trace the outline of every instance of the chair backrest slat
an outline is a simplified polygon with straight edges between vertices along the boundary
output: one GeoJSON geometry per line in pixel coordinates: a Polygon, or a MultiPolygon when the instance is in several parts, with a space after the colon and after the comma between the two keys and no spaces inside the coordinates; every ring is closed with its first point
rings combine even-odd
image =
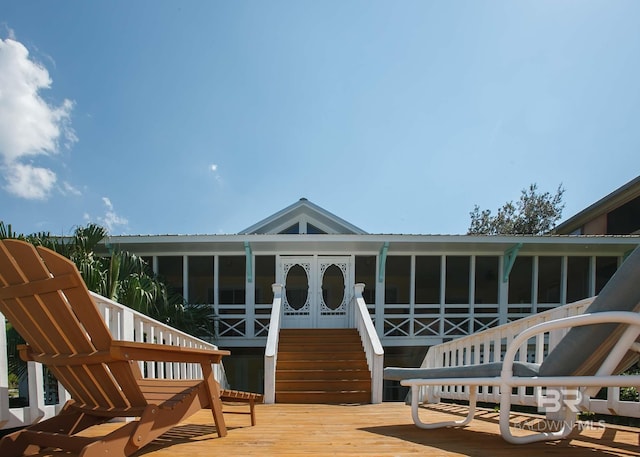
{"type": "MultiPolygon", "coordinates": [[[[29,340],[30,344],[34,350],[51,354],[70,354],[76,352],[92,352],[95,348],[86,334],[82,330],[70,307],[57,289],[40,294],[35,293],[17,298],[6,298],[7,307],[6,316],[24,338],[29,340]]],[[[19,286],[23,289],[27,289],[30,282],[39,282],[52,278],[50,274],[34,247],[28,244],[10,240],[6,240],[1,254],[4,258],[0,259],[0,273],[4,280],[2,285],[19,286]],[[12,282],[6,283],[8,277],[12,282]]]]}
{"type": "Polygon", "coordinates": [[[40,295],[51,292],[55,292],[59,290],[63,290],[79,286],[78,279],[75,275],[69,274],[63,276],[47,278],[43,280],[35,280],[28,283],[14,285],[5,287],[0,290],[0,299],[11,298],[20,298],[33,295],[40,295]]]}
{"type": "MultiPolygon", "coordinates": [[[[64,293],[75,315],[74,321],[79,322],[90,336],[92,343],[96,350],[104,350],[109,348],[111,344],[112,338],[110,333],[83,281],[77,287],[65,290],[64,293]]],[[[68,274],[80,275],[75,265],[68,259],[52,251],[45,248],[38,248],[38,252],[46,264],[48,269],[54,277],[65,276],[68,274]]]]}
{"type": "MultiPolygon", "coordinates": [[[[86,353],[97,351],[108,351],[111,345],[112,337],[76,267],[70,260],[46,248],[35,248],[30,244],[16,240],[0,240],[0,310],[29,344],[34,351],[50,355],[86,353]]],[[[112,362],[67,366],[62,365],[50,366],[52,373],[71,394],[73,399],[90,407],[122,408],[145,405],[146,401],[136,383],[140,371],[129,362],[116,360],[112,362]]]]}

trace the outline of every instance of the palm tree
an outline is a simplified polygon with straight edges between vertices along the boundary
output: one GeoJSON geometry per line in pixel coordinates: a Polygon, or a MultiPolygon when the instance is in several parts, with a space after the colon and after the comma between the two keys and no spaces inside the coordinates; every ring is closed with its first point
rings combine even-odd
{"type": "Polygon", "coordinates": [[[100,250],[100,244],[108,234],[106,229],[96,224],[89,224],[85,227],[77,227],[71,237],[53,237],[47,231],[28,235],[15,233],[10,224],[6,225],[0,220],[0,238],[14,238],[23,239],[33,244],[47,247],[69,258],[75,263],[89,290],[111,299],[173,327],[199,337],[212,337],[211,325],[207,325],[210,315],[210,308],[205,305],[187,305],[183,297],[171,291],[163,281],[154,274],[149,266],[141,257],[127,251],[111,250],[108,256],[99,255],[95,252],[100,250]]]}

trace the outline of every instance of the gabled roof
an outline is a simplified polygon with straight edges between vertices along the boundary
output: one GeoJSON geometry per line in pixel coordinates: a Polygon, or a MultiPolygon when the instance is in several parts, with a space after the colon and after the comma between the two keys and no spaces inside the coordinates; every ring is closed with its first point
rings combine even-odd
{"type": "Polygon", "coordinates": [[[281,233],[304,234],[310,233],[317,234],[323,233],[330,234],[367,234],[367,232],[344,220],[315,204],[309,201],[305,198],[301,198],[300,200],[293,204],[247,228],[238,233],[241,234],[277,234],[281,233]]]}

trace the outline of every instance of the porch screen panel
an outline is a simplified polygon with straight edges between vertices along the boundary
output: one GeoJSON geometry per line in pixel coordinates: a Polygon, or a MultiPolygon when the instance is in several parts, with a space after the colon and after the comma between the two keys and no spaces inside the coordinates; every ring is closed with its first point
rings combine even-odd
{"type": "Polygon", "coordinates": [[[567,268],[567,297],[566,302],[570,303],[589,297],[589,271],[590,257],[568,257],[567,268]]]}
{"type": "Polygon", "coordinates": [[[385,277],[385,299],[384,336],[410,336],[410,310],[411,260],[411,256],[388,256],[386,260],[385,277]]]}
{"type": "Polygon", "coordinates": [[[219,256],[219,304],[229,304],[236,305],[245,303],[245,284],[246,262],[245,256],[219,256]]]}
{"type": "Polygon", "coordinates": [[[537,311],[543,311],[558,306],[561,302],[562,274],[562,257],[556,256],[540,256],[538,260],[537,311]]]}
{"type": "Polygon", "coordinates": [[[596,260],[595,295],[599,294],[602,289],[613,275],[617,269],[618,261],[618,257],[597,257],[596,260]]]}
{"type": "Polygon", "coordinates": [[[367,305],[375,305],[376,289],[377,280],[376,277],[376,256],[355,256],[355,283],[361,283],[366,284],[363,293],[363,297],[367,305]]]}
{"type": "Polygon", "coordinates": [[[273,295],[272,284],[275,283],[275,274],[276,270],[275,263],[275,256],[255,256],[255,300],[256,304],[273,304],[273,295]]]}
{"type": "Polygon", "coordinates": [[[276,268],[275,261],[275,256],[270,255],[266,256],[256,256],[254,261],[255,269],[254,287],[255,305],[254,336],[260,337],[266,337],[268,333],[268,327],[270,319],[271,307],[273,300],[273,294],[272,285],[275,281],[276,268]]]}
{"type": "Polygon", "coordinates": [[[441,280],[442,270],[441,272],[442,256],[416,256],[415,261],[415,282],[414,286],[415,292],[414,317],[414,335],[419,336],[429,336],[440,337],[440,314],[441,280]]]}
{"type": "Polygon", "coordinates": [[[214,304],[214,256],[189,256],[188,261],[188,302],[192,304],[214,304]]]}
{"type": "Polygon", "coordinates": [[[441,271],[441,256],[416,256],[415,265],[415,304],[440,304],[441,271]]]}
{"type": "Polygon", "coordinates": [[[446,276],[445,299],[445,304],[467,304],[470,302],[469,298],[470,256],[447,256],[446,261],[446,276]]]}
{"type": "Polygon", "coordinates": [[[183,256],[158,256],[158,269],[157,273],[160,277],[171,290],[171,291],[180,295],[184,295],[183,263],[183,256]]]}
{"type": "Polygon", "coordinates": [[[408,304],[410,299],[411,258],[407,256],[388,256],[386,260],[385,279],[385,304],[408,304]]]}
{"type": "Polygon", "coordinates": [[[475,273],[474,304],[498,304],[499,276],[499,258],[495,256],[476,256],[475,273]]]}
{"type": "Polygon", "coordinates": [[[510,315],[515,314],[508,317],[519,317],[531,313],[532,293],[533,289],[532,285],[533,277],[533,257],[518,257],[515,261],[509,276],[508,303],[509,305],[508,310],[510,315]]]}
{"type": "Polygon", "coordinates": [[[246,333],[245,304],[246,298],[246,258],[243,254],[242,256],[219,256],[218,263],[218,312],[220,316],[220,323],[219,336],[224,337],[244,337],[246,333]]]}
{"type": "Polygon", "coordinates": [[[446,256],[445,287],[445,316],[443,326],[444,335],[448,336],[461,336],[469,334],[472,330],[472,325],[470,299],[470,256],[446,256]]]}
{"type": "Polygon", "coordinates": [[[499,324],[499,257],[495,256],[476,256],[475,261],[474,295],[473,318],[473,332],[478,332],[499,324]]]}

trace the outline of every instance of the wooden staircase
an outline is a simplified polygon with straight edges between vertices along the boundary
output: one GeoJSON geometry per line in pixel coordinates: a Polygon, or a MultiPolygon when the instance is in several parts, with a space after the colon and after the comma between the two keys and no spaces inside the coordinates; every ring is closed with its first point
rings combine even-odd
{"type": "Polygon", "coordinates": [[[334,404],[371,403],[371,377],[360,338],[356,329],[281,329],[279,337],[279,348],[277,358],[275,403],[315,403],[334,404]]]}

